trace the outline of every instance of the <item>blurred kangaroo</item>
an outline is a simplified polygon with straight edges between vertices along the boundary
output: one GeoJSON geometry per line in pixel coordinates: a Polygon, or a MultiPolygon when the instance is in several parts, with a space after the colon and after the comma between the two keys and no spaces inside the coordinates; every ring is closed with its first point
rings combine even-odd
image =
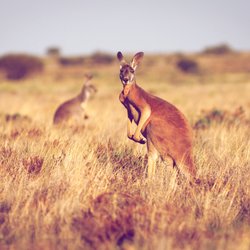
{"type": "Polygon", "coordinates": [[[61,104],[57,109],[54,115],[53,123],[56,124],[63,124],[72,122],[74,125],[81,124],[84,119],[88,118],[88,117],[85,112],[85,110],[86,104],[91,96],[92,95],[97,92],[97,89],[90,82],[91,78],[92,80],[92,75],[86,75],[85,74],[86,80],[79,95],[61,104]]]}
{"type": "Polygon", "coordinates": [[[150,179],[153,175],[154,177],[156,162],[159,155],[164,160],[171,160],[172,165],[185,174],[191,182],[196,180],[196,169],[193,161],[192,150],[192,130],[185,117],[175,106],[160,98],[150,94],[137,85],[135,75],[135,71],[144,56],[143,52],[136,53],[130,63],[125,62],[122,52],[118,52],[117,57],[120,62],[120,79],[123,85],[123,89],[119,97],[120,100],[127,110],[128,119],[127,124],[127,135],[129,139],[142,144],[147,143],[148,161],[148,167],[147,174],[150,179]],[[132,124],[133,120],[137,125],[136,130],[132,134],[132,124]]]}

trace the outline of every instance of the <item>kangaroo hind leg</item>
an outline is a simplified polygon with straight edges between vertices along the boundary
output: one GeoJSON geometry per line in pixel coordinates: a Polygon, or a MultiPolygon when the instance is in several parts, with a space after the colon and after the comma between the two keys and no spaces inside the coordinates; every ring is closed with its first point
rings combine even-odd
{"type": "Polygon", "coordinates": [[[147,177],[151,179],[155,174],[156,170],[156,163],[159,156],[159,154],[155,147],[151,141],[150,139],[147,140],[147,144],[148,154],[147,152],[148,158],[147,175],[147,177]]]}

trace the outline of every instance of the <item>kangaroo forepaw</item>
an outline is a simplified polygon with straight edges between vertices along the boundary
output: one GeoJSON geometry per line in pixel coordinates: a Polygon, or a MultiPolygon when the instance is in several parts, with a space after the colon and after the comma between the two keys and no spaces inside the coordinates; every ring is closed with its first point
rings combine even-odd
{"type": "Polygon", "coordinates": [[[147,142],[146,138],[142,137],[143,136],[138,136],[138,137],[134,135],[133,135],[132,139],[136,142],[141,144],[145,144],[147,142]]]}
{"type": "Polygon", "coordinates": [[[133,135],[131,134],[127,134],[128,139],[133,140],[133,135]]]}
{"type": "Polygon", "coordinates": [[[140,144],[144,144],[148,141],[147,140],[143,138],[139,141],[140,144]]]}

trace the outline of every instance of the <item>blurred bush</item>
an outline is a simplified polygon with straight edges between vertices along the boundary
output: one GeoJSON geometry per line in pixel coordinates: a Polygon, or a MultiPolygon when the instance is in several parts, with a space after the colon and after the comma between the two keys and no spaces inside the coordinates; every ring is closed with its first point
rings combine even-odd
{"type": "Polygon", "coordinates": [[[60,48],[56,47],[49,47],[46,52],[46,54],[50,57],[59,57],[61,53],[60,50],[60,48]]]}
{"type": "Polygon", "coordinates": [[[234,110],[223,110],[219,109],[205,110],[202,111],[202,117],[196,121],[193,127],[195,130],[206,129],[210,128],[212,124],[222,124],[222,123],[226,126],[237,125],[242,126],[243,124],[250,125],[250,121],[246,114],[245,110],[240,106],[241,107],[238,107],[234,110]]]}
{"type": "Polygon", "coordinates": [[[226,44],[219,44],[221,45],[217,45],[205,48],[202,52],[204,54],[210,54],[221,55],[228,54],[234,52],[234,51],[231,47],[226,44]]]}
{"type": "Polygon", "coordinates": [[[63,57],[59,58],[59,63],[63,66],[74,66],[83,65],[85,62],[85,58],[83,57],[77,56],[79,57],[63,57]]]}
{"type": "Polygon", "coordinates": [[[200,72],[198,64],[195,60],[187,58],[181,58],[177,60],[176,65],[178,68],[179,69],[183,72],[187,73],[191,73],[195,74],[200,72]]]}
{"type": "Polygon", "coordinates": [[[59,58],[59,63],[63,66],[82,66],[83,64],[92,65],[106,65],[110,64],[114,61],[114,57],[112,55],[101,52],[96,52],[89,56],[84,57],[84,56],[67,57],[63,57],[59,58]]]}
{"type": "Polygon", "coordinates": [[[7,54],[9,55],[5,55],[0,58],[0,70],[4,70],[7,79],[12,80],[19,80],[31,75],[35,73],[38,73],[42,71],[44,67],[42,60],[39,58],[31,55],[23,54],[7,54]]]}
{"type": "Polygon", "coordinates": [[[112,55],[105,53],[101,52],[97,52],[93,54],[92,54],[89,59],[92,64],[110,64],[114,61],[114,57],[112,55]]]}
{"type": "Polygon", "coordinates": [[[6,122],[15,122],[15,121],[17,122],[26,121],[30,123],[31,122],[31,118],[25,115],[22,115],[18,113],[14,113],[16,114],[6,114],[5,117],[6,122]]]}

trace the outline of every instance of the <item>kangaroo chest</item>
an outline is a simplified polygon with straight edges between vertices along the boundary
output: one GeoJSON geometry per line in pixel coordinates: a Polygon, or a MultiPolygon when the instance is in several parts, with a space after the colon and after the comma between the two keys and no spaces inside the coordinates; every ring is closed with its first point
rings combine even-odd
{"type": "Polygon", "coordinates": [[[86,102],[81,102],[80,106],[83,111],[85,110],[86,106],[86,102]]]}
{"type": "Polygon", "coordinates": [[[133,117],[133,118],[136,123],[137,124],[138,124],[140,116],[140,114],[135,108],[132,104],[128,103],[128,108],[133,117]]]}
{"type": "Polygon", "coordinates": [[[140,116],[140,113],[133,105],[124,94],[122,91],[119,98],[121,102],[124,105],[128,111],[132,116],[135,122],[138,124],[140,116]]]}

